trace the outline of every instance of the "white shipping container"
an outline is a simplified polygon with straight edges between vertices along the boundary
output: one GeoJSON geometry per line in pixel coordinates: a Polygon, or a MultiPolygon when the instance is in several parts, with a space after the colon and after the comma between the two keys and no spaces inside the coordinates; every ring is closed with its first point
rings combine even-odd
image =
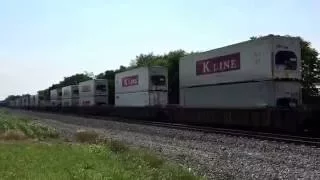
{"type": "Polygon", "coordinates": [[[22,96],[21,99],[21,106],[24,107],[26,102],[25,96],[22,96]]]}
{"type": "Polygon", "coordinates": [[[301,105],[302,102],[301,97],[301,85],[299,82],[287,81],[261,81],[259,82],[241,83],[218,85],[198,87],[186,88],[180,88],[180,105],[185,107],[206,108],[241,108],[264,107],[268,106],[271,107],[282,106],[286,106],[290,105],[292,106],[301,105]]]}
{"type": "Polygon", "coordinates": [[[40,105],[39,102],[40,101],[39,94],[36,94],[34,98],[35,100],[34,99],[35,103],[34,101],[34,106],[39,106],[40,105]]]}
{"type": "Polygon", "coordinates": [[[106,96],[92,96],[90,97],[80,97],[79,100],[79,106],[96,106],[107,105],[108,103],[108,97],[106,96]]]}
{"type": "Polygon", "coordinates": [[[11,107],[15,107],[15,100],[10,100],[9,103],[10,108],[11,107]]]}
{"type": "Polygon", "coordinates": [[[35,106],[35,95],[31,95],[30,98],[30,106],[33,106],[31,107],[35,106]]]}
{"type": "Polygon", "coordinates": [[[21,105],[24,107],[28,107],[30,104],[30,95],[24,95],[23,94],[22,99],[21,105]]]}
{"type": "Polygon", "coordinates": [[[132,106],[137,107],[150,106],[154,106],[158,105],[161,106],[167,105],[168,101],[168,96],[167,92],[161,91],[140,91],[142,92],[126,93],[119,93],[115,95],[115,105],[118,106],[132,106]]]}
{"type": "MultiPolygon", "coordinates": [[[[52,104],[50,100],[39,100],[39,106],[42,107],[52,106],[52,104]]],[[[62,103],[56,102],[53,103],[56,104],[60,104],[62,103]]]]}
{"type": "Polygon", "coordinates": [[[301,79],[301,58],[300,39],[292,37],[274,36],[267,36],[265,37],[236,44],[212,50],[206,52],[191,54],[180,59],[179,68],[180,87],[200,86],[224,83],[242,82],[254,80],[287,79],[301,79]]]}
{"type": "Polygon", "coordinates": [[[62,99],[78,98],[79,96],[79,86],[77,85],[72,85],[64,87],[62,89],[62,99]]]}
{"type": "Polygon", "coordinates": [[[20,97],[15,100],[16,107],[21,107],[22,105],[22,97],[20,97]]]}
{"type": "Polygon", "coordinates": [[[50,91],[50,100],[61,100],[62,92],[61,88],[57,88],[59,89],[54,89],[50,91]]]}
{"type": "Polygon", "coordinates": [[[68,99],[62,99],[62,106],[64,107],[79,106],[79,98],[71,98],[73,99],[70,98],[68,99]]]}
{"type": "Polygon", "coordinates": [[[90,80],[83,82],[79,83],[79,97],[84,97],[101,96],[107,96],[108,94],[108,81],[105,79],[93,79],[95,80],[90,80]]]}
{"type": "Polygon", "coordinates": [[[130,93],[135,92],[150,91],[154,90],[167,91],[168,89],[168,83],[167,81],[168,77],[168,73],[167,68],[158,66],[154,66],[150,67],[142,67],[115,74],[115,93],[130,93]]]}
{"type": "Polygon", "coordinates": [[[40,107],[48,106],[52,103],[49,102],[51,101],[45,102],[44,93],[43,91],[38,91],[36,95],[35,96],[35,106],[37,107],[42,106],[40,107]]]}

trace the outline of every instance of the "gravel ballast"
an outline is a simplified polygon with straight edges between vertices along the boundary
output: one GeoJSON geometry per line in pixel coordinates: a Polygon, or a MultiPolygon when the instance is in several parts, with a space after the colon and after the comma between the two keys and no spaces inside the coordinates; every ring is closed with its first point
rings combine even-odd
{"type": "Polygon", "coordinates": [[[320,148],[313,147],[253,139],[241,137],[232,137],[224,135],[172,129],[145,125],[132,124],[123,122],[107,121],[95,119],[53,114],[25,111],[9,110],[16,114],[31,116],[33,119],[56,128],[65,138],[72,139],[73,135],[78,129],[93,130],[108,138],[122,141],[136,147],[146,147],[160,153],[166,157],[188,167],[193,171],[200,175],[204,175],[209,179],[320,179],[320,148]]]}

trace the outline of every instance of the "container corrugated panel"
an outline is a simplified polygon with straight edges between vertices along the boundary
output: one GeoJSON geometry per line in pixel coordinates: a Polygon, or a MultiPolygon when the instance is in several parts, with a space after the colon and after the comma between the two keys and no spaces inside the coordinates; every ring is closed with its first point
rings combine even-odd
{"type": "Polygon", "coordinates": [[[20,107],[22,104],[22,97],[18,98],[15,100],[15,102],[17,107],[20,107]]]}
{"type": "Polygon", "coordinates": [[[44,107],[51,106],[51,104],[50,100],[39,100],[39,105],[40,107],[44,107]]]}
{"type": "Polygon", "coordinates": [[[60,88],[56,89],[54,89],[50,91],[50,99],[53,100],[61,100],[62,93],[62,89],[60,88]]]}
{"type": "Polygon", "coordinates": [[[95,80],[90,80],[83,82],[79,83],[79,97],[86,97],[99,96],[103,96],[108,95],[108,81],[104,79],[93,79],[95,80]]]}
{"type": "Polygon", "coordinates": [[[143,92],[125,93],[119,93],[115,95],[115,106],[126,106],[137,107],[163,105],[161,106],[167,105],[167,100],[168,96],[167,92],[159,91],[141,91],[143,92]]]}
{"type": "Polygon", "coordinates": [[[167,91],[168,89],[168,85],[167,81],[168,73],[167,68],[158,66],[154,66],[150,67],[142,67],[134,69],[119,73],[116,74],[115,79],[115,93],[125,93],[138,92],[154,90],[162,90],[167,91]],[[153,83],[157,78],[164,81],[161,85],[153,83]]]}
{"type": "Polygon", "coordinates": [[[47,105],[50,105],[50,101],[46,103],[44,103],[45,97],[44,99],[45,94],[44,96],[44,91],[38,91],[35,98],[36,103],[35,101],[36,106],[40,106],[43,107],[47,105]]]}
{"type": "Polygon", "coordinates": [[[180,87],[200,86],[224,83],[242,82],[256,80],[285,79],[301,79],[301,65],[300,40],[296,38],[276,36],[268,36],[256,40],[252,40],[200,53],[191,54],[180,59],[179,68],[180,87]]]}
{"type": "Polygon", "coordinates": [[[64,87],[62,89],[62,99],[77,98],[79,97],[79,86],[77,85],[72,85],[64,87]]]}
{"type": "Polygon", "coordinates": [[[40,101],[39,96],[37,93],[34,98],[35,100],[34,104],[36,105],[34,106],[39,106],[40,105],[39,102],[40,101]]]}
{"type": "Polygon", "coordinates": [[[50,99],[50,106],[55,107],[61,106],[61,100],[56,100],[52,99],[51,101],[50,99]]]}
{"type": "Polygon", "coordinates": [[[301,84],[298,82],[293,82],[289,81],[285,82],[281,81],[261,81],[259,82],[241,83],[209,86],[188,88],[184,88],[180,89],[180,105],[185,107],[206,108],[245,108],[268,107],[285,106],[290,105],[296,106],[301,104],[301,84]]]}
{"type": "Polygon", "coordinates": [[[62,106],[64,107],[79,106],[79,98],[71,98],[73,99],[70,98],[68,99],[62,99],[62,106]]]}
{"type": "Polygon", "coordinates": [[[23,95],[21,98],[21,106],[24,107],[25,105],[25,97],[23,95]]]}
{"type": "Polygon", "coordinates": [[[35,106],[35,95],[31,95],[30,98],[30,106],[35,106]]]}
{"type": "Polygon", "coordinates": [[[107,105],[108,103],[108,96],[93,96],[89,97],[80,97],[79,100],[79,106],[96,106],[107,105]]]}
{"type": "Polygon", "coordinates": [[[24,95],[23,94],[22,99],[21,105],[24,107],[28,107],[30,104],[30,95],[24,95]]]}

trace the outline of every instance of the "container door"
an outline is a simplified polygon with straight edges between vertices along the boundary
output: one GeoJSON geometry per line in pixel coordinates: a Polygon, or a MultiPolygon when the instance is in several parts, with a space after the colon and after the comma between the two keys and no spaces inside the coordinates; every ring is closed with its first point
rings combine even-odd
{"type": "Polygon", "coordinates": [[[106,80],[104,81],[96,81],[95,86],[95,95],[99,96],[103,95],[107,95],[108,89],[107,85],[108,85],[107,81],[106,80]]]}
{"type": "Polygon", "coordinates": [[[166,68],[162,68],[152,67],[154,68],[150,68],[149,75],[149,90],[153,91],[154,90],[163,91],[167,91],[168,89],[168,73],[166,68]]]}
{"type": "Polygon", "coordinates": [[[149,93],[150,101],[150,105],[153,106],[162,106],[167,105],[168,100],[168,96],[167,92],[157,91],[153,91],[149,93]]]}
{"type": "Polygon", "coordinates": [[[149,90],[157,90],[155,91],[159,90],[163,91],[167,90],[167,83],[166,76],[164,75],[153,75],[150,77],[151,85],[151,89],[149,90]]]}
{"type": "Polygon", "coordinates": [[[275,38],[273,42],[273,61],[274,65],[273,72],[274,78],[279,79],[301,79],[301,58],[300,53],[301,55],[300,43],[299,39],[295,38],[277,37],[273,37],[275,38]]]}

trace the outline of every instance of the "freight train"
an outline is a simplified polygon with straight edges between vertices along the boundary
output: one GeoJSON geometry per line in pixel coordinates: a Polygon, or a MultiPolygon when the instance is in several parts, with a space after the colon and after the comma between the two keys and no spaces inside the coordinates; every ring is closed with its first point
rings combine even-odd
{"type": "Polygon", "coordinates": [[[301,109],[302,104],[301,67],[301,56],[300,39],[292,37],[274,36],[272,35],[200,53],[191,54],[180,59],[179,68],[180,105],[168,105],[168,70],[164,67],[142,67],[115,74],[115,105],[108,104],[108,80],[96,79],[87,81],[79,84],[58,89],[51,90],[50,102],[44,100],[42,93],[35,96],[24,96],[9,103],[14,107],[24,107],[30,109],[89,115],[108,116],[118,116],[131,118],[213,126],[223,126],[261,130],[275,130],[295,133],[308,128],[304,125],[310,121],[310,112],[301,109]]]}

